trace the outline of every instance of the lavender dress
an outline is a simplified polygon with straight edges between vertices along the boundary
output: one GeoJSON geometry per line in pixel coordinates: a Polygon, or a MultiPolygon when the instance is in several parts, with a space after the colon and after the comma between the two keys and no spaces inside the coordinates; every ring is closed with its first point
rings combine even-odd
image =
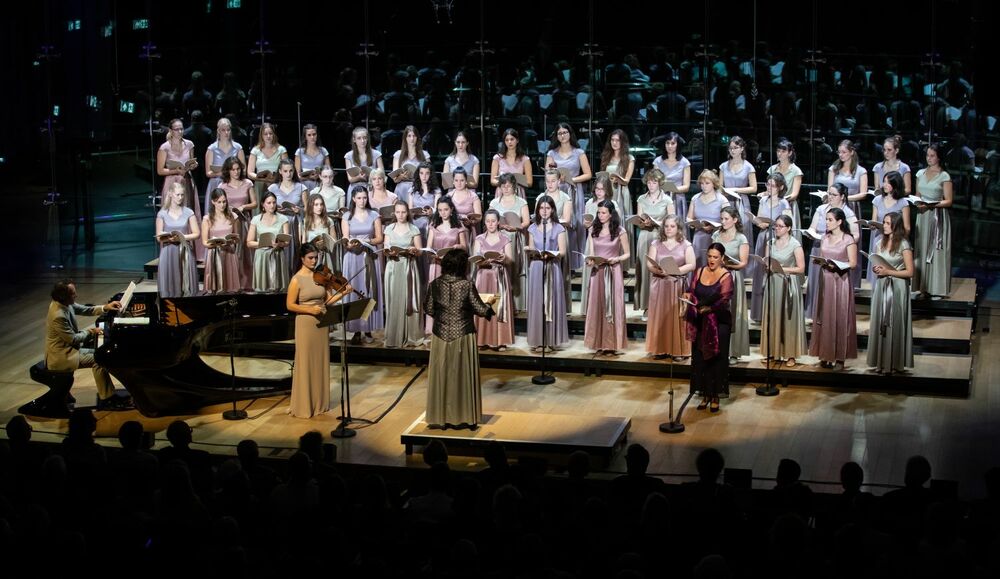
{"type": "MultiPolygon", "coordinates": [[[[653,165],[663,173],[666,180],[671,182],[679,188],[683,185],[684,170],[691,166],[690,162],[686,157],[680,156],[677,162],[671,167],[664,158],[661,156],[654,159],[653,165]]],[[[672,194],[676,214],[680,216],[687,216],[687,205],[686,194],[682,193],[672,194]]]]}
{"type": "MultiPolygon", "coordinates": [[[[377,160],[382,156],[380,151],[372,149],[371,158],[366,163],[362,163],[361,166],[372,169],[377,168],[377,160]]],[[[356,166],[353,160],[353,149],[344,154],[345,164],[345,168],[349,169],[356,166]]],[[[354,190],[359,186],[366,183],[363,181],[359,181],[350,185],[347,192],[348,198],[353,197],[354,190]]]]}
{"type": "MultiPolygon", "coordinates": [[[[530,264],[528,278],[528,298],[527,309],[528,327],[527,338],[529,346],[534,347],[542,346],[543,322],[545,326],[545,346],[560,346],[569,342],[569,337],[564,293],[557,288],[562,288],[563,280],[562,269],[558,261],[544,262],[544,277],[545,293],[542,292],[543,278],[543,262],[534,259],[530,264]]],[[[528,227],[528,232],[539,252],[543,249],[554,250],[558,249],[558,235],[566,230],[558,222],[546,228],[544,239],[542,226],[533,223],[528,227]]]]}
{"type": "Polygon", "coordinates": [[[462,167],[468,175],[474,178],[478,182],[478,175],[475,175],[473,171],[476,164],[479,164],[479,160],[475,155],[469,154],[466,163],[459,163],[454,155],[450,155],[446,158],[446,162],[449,168],[453,171],[458,167],[462,167]]]}
{"type": "MultiPolygon", "coordinates": [[[[751,261],[746,269],[752,280],[752,290],[750,306],[750,319],[756,322],[760,322],[762,318],[763,290],[766,274],[766,270],[758,265],[757,261],[751,261]]],[[[782,198],[776,206],[772,206],[765,197],[761,203],[758,212],[758,217],[774,220],[779,216],[791,212],[791,208],[787,200],[782,198]]],[[[759,232],[753,254],[763,257],[766,253],[766,247],[769,242],[770,244],[772,229],[764,229],[759,232]]]]}
{"type": "MultiPolygon", "coordinates": [[[[687,287],[687,276],[681,277],[665,276],[667,277],[652,277],[650,285],[650,295],[648,321],[646,332],[646,351],[651,354],[667,354],[675,356],[688,356],[691,352],[691,345],[686,336],[683,318],[686,309],[679,300],[687,287]]],[[[686,240],[679,242],[671,252],[661,241],[657,240],[650,246],[655,249],[657,261],[668,256],[673,257],[679,267],[686,265],[686,249],[692,245],[686,240]]]]}
{"type": "MultiPolygon", "coordinates": [[[[166,196],[174,183],[183,183],[185,190],[185,197],[184,206],[192,209],[195,216],[200,224],[202,216],[202,207],[197,201],[197,193],[194,189],[191,173],[188,172],[182,175],[168,175],[164,179],[161,195],[166,196]]],[[[166,160],[184,164],[193,158],[194,145],[192,141],[185,139],[182,142],[182,151],[178,155],[173,149],[169,141],[163,143],[158,149],[166,152],[166,160]]],[[[199,237],[192,242],[194,254],[198,261],[204,260],[205,248],[199,237]]]]}
{"type": "MultiPolygon", "coordinates": [[[[189,296],[198,292],[198,275],[195,257],[190,242],[185,240],[177,244],[162,244],[159,258],[157,276],[158,293],[161,298],[189,296]]],[[[185,235],[192,233],[189,222],[194,213],[192,209],[184,206],[179,216],[175,219],[168,211],[161,209],[156,216],[163,221],[163,232],[177,231],[185,235]]]]}
{"type": "MultiPolygon", "coordinates": [[[[477,331],[477,345],[495,347],[514,344],[514,307],[510,281],[510,273],[507,267],[494,266],[487,269],[477,269],[474,275],[476,289],[481,293],[490,293],[499,294],[499,300],[495,305],[496,315],[489,319],[478,317],[475,320],[477,331]]],[[[503,234],[498,235],[498,241],[492,244],[487,241],[488,233],[483,233],[476,238],[479,243],[480,255],[486,252],[496,252],[504,254],[506,246],[512,242],[503,234]]]]}
{"type": "MultiPolygon", "coordinates": [[[[443,248],[455,246],[459,241],[460,235],[465,229],[460,226],[457,228],[452,228],[446,231],[439,228],[434,228],[434,239],[430,246],[431,249],[439,250],[443,248]]],[[[426,285],[428,286],[441,275],[441,264],[432,259],[429,267],[426,285]]],[[[425,334],[431,334],[433,330],[433,317],[427,314],[425,334]]]]}
{"type": "MultiPolygon", "coordinates": [[[[581,256],[572,252],[577,251],[583,254],[586,250],[586,235],[582,226],[582,210],[585,205],[583,187],[582,183],[570,184],[576,189],[571,192],[573,203],[573,228],[568,231],[569,268],[574,270],[582,267],[583,261],[581,256]]],[[[581,159],[585,154],[582,149],[574,148],[567,157],[562,157],[556,149],[548,150],[547,157],[553,161],[558,169],[567,169],[571,178],[578,177],[582,171],[581,159]]]]}
{"type": "MultiPolygon", "coordinates": [[[[719,168],[719,173],[723,182],[723,187],[727,189],[738,188],[744,188],[749,186],[749,175],[756,172],[754,168],[748,161],[743,160],[742,165],[738,171],[733,172],[728,161],[721,164],[719,168]]],[[[751,206],[748,194],[742,193],[740,196],[741,205],[740,210],[741,221],[746,229],[746,224],[751,223],[751,206]]],[[[756,236],[756,232],[751,229],[748,238],[752,246],[755,246],[756,236]]]]}
{"type": "MultiPolygon", "coordinates": [[[[295,157],[299,158],[301,170],[303,172],[314,170],[320,170],[325,164],[326,159],[329,157],[329,151],[324,147],[318,147],[318,153],[312,156],[308,155],[304,147],[300,147],[295,152],[295,157]]],[[[318,180],[303,180],[302,183],[307,190],[311,190],[319,185],[318,180]]]]}
{"type": "MultiPolygon", "coordinates": [[[[822,269],[820,287],[814,310],[813,326],[809,350],[810,355],[817,356],[823,361],[842,361],[857,358],[856,315],[853,290],[848,272],[833,272],[822,269]]],[[[833,243],[829,234],[822,239],[820,255],[826,258],[848,262],[848,246],[855,243],[853,236],[845,234],[839,243],[833,243]]]]}
{"type": "MultiPolygon", "coordinates": [[[[833,165],[829,169],[834,172],[834,183],[842,183],[847,187],[848,195],[855,195],[861,192],[860,187],[860,182],[862,177],[867,175],[867,170],[859,165],[856,168],[853,174],[846,174],[841,171],[836,171],[833,165]]],[[[848,205],[856,215],[860,215],[860,202],[856,201],[850,201],[848,205]]]]}
{"type": "MultiPolygon", "coordinates": [[[[768,168],[767,174],[781,173],[785,179],[787,190],[786,194],[791,192],[795,178],[804,176],[803,172],[796,164],[791,163],[787,171],[783,172],[779,170],[781,164],[775,164],[768,168]]],[[[786,199],[791,207],[793,223],[793,229],[801,229],[801,216],[799,206],[799,199],[786,199]]],[[[801,242],[801,234],[795,231],[792,236],[801,242]]],[[[800,188],[800,197],[801,195],[801,186],[800,188]]]]}
{"type": "MultiPolygon", "coordinates": [[[[504,156],[494,155],[493,159],[498,161],[498,168],[499,174],[509,173],[516,175],[525,174],[525,164],[527,164],[527,173],[531,174],[531,166],[529,158],[526,154],[513,163],[509,163],[504,156]]],[[[516,195],[522,198],[526,198],[526,193],[523,187],[516,185],[515,190],[516,195]]]]}
{"type": "Polygon", "coordinates": [[[299,208],[298,215],[281,213],[287,217],[289,224],[289,233],[292,238],[292,242],[287,249],[289,258],[289,278],[299,270],[301,263],[298,257],[299,235],[304,208],[302,206],[302,193],[307,190],[303,183],[295,183],[291,191],[285,192],[278,183],[268,186],[268,191],[275,194],[279,210],[282,204],[287,202],[299,208]]]}
{"type": "MultiPolygon", "coordinates": [[[[359,246],[356,251],[344,250],[342,274],[350,281],[352,286],[366,296],[376,300],[377,304],[367,320],[360,319],[349,321],[346,330],[352,332],[371,332],[384,328],[384,318],[382,308],[384,304],[381,270],[374,255],[363,246],[359,246]]],[[[378,211],[368,210],[361,219],[362,214],[357,213],[348,220],[350,237],[366,241],[370,240],[375,234],[375,222],[378,217],[378,211]]],[[[344,296],[343,301],[349,302],[360,298],[356,293],[344,296]]]]}
{"type": "MultiPolygon", "coordinates": [[[[721,192],[716,192],[713,201],[705,202],[702,193],[696,194],[691,201],[695,219],[711,221],[716,223],[720,222],[722,208],[730,204],[721,192]]],[[[704,267],[707,262],[707,250],[711,242],[711,233],[707,233],[699,229],[694,231],[692,243],[695,252],[697,268],[704,267]]]]}
{"type": "MultiPolygon", "coordinates": [[[[898,212],[902,216],[902,209],[910,204],[905,198],[897,200],[888,195],[878,195],[873,199],[872,203],[879,221],[881,222],[887,214],[894,212],[898,212]]],[[[878,250],[878,246],[883,236],[882,231],[871,231],[870,236],[869,249],[868,254],[875,254],[878,250]]],[[[866,278],[870,281],[873,288],[878,277],[873,273],[870,261],[867,266],[866,278]]],[[[860,272],[860,267],[855,269],[860,272]]],[[[856,285],[853,287],[860,287],[856,285]]]]}
{"type": "MultiPolygon", "coordinates": [[[[593,350],[624,350],[627,342],[627,331],[625,313],[625,297],[622,264],[616,264],[590,268],[591,272],[590,288],[586,310],[585,336],[584,341],[586,347],[593,350]]],[[[609,235],[590,238],[595,256],[606,258],[618,257],[622,254],[620,236],[626,235],[624,229],[620,229],[619,234],[613,238],[609,235]]]]}
{"type": "MultiPolygon", "coordinates": [[[[211,167],[222,167],[225,161],[230,158],[237,157],[242,148],[240,143],[233,141],[231,143],[231,147],[227,152],[220,148],[218,141],[211,143],[207,150],[212,153],[211,167]]],[[[213,177],[209,181],[205,191],[203,215],[208,215],[211,211],[211,204],[210,197],[212,192],[222,184],[222,177],[213,177]]]]}
{"type": "MultiPolygon", "coordinates": [[[[813,241],[811,251],[806,264],[808,273],[805,303],[805,315],[806,319],[812,319],[819,293],[822,269],[818,264],[812,263],[811,257],[821,255],[821,241],[813,241]]],[[[816,221],[815,231],[825,238],[826,228],[825,218],[821,218],[816,221]]],[[[852,210],[846,206],[842,208],[849,223],[856,223],[856,218],[852,210]]],[[[824,216],[829,208],[829,204],[823,204],[817,208],[817,213],[824,216]]]]}
{"type": "MultiPolygon", "coordinates": [[[[237,249],[238,243],[215,248],[209,248],[206,253],[204,279],[204,290],[214,292],[222,291],[231,292],[239,291],[241,285],[241,280],[237,249]]],[[[202,220],[202,227],[209,229],[209,238],[223,238],[232,233],[239,233],[239,222],[219,219],[213,225],[208,215],[202,220]]]]}
{"type": "MultiPolygon", "coordinates": [[[[872,172],[875,176],[874,186],[876,189],[880,188],[885,174],[893,170],[891,169],[885,169],[885,162],[879,162],[872,168],[872,172]]],[[[901,176],[911,172],[910,168],[906,163],[899,161],[899,167],[895,171],[899,172],[901,176]]]]}

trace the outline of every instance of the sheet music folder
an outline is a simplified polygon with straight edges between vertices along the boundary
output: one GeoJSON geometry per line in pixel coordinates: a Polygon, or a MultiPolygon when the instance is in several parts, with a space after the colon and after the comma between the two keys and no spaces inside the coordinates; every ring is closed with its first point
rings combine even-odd
{"type": "Polygon", "coordinates": [[[359,319],[367,319],[373,311],[376,304],[374,299],[368,298],[350,302],[346,305],[339,303],[328,305],[326,312],[317,322],[317,327],[329,327],[342,322],[343,317],[348,321],[359,319]]]}

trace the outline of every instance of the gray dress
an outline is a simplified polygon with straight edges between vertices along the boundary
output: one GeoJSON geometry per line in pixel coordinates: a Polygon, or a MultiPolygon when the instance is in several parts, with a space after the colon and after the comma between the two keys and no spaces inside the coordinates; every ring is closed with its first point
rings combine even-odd
{"type": "MultiPolygon", "coordinates": [[[[871,302],[871,322],[869,330],[867,357],[867,364],[880,372],[901,371],[908,367],[913,367],[911,304],[908,279],[886,276],[878,277],[873,288],[871,302]]],[[[886,249],[879,248],[877,254],[899,272],[905,268],[903,252],[913,250],[904,238],[897,252],[891,253],[886,249]]]]}
{"type": "MultiPolygon", "coordinates": [[[[950,294],[951,276],[951,254],[952,242],[950,222],[950,210],[946,208],[934,208],[918,215],[916,222],[916,249],[914,258],[917,278],[914,284],[922,292],[937,296],[946,296],[950,294]]],[[[943,184],[952,180],[947,172],[941,171],[935,178],[928,180],[925,175],[926,169],[917,172],[916,189],[921,198],[928,202],[944,200],[943,184]]]]}
{"type": "MultiPolygon", "coordinates": [[[[319,146],[316,155],[312,156],[308,155],[305,148],[301,147],[296,150],[294,156],[299,158],[301,168],[302,172],[313,170],[319,171],[325,164],[326,159],[329,157],[329,152],[325,147],[319,146]]],[[[319,180],[303,180],[302,183],[308,191],[318,186],[319,180]]]]}
{"type": "MultiPolygon", "coordinates": [[[[728,190],[735,188],[744,188],[749,186],[749,175],[756,172],[753,165],[744,159],[742,165],[738,171],[732,171],[728,160],[720,165],[719,170],[719,174],[724,188],[728,190]]],[[[740,196],[740,213],[742,224],[748,224],[751,222],[751,207],[748,193],[742,193],[740,196]]],[[[756,237],[756,233],[751,227],[748,238],[753,248],[756,237]]]]}
{"type": "MultiPolygon", "coordinates": [[[[791,192],[795,178],[804,175],[803,171],[795,164],[791,163],[786,172],[781,173],[780,168],[780,164],[775,164],[768,168],[767,174],[780,173],[782,174],[785,179],[787,188],[786,195],[791,192]]],[[[799,205],[799,198],[793,200],[786,199],[791,207],[793,223],[793,229],[802,229],[799,205]]],[[[796,232],[792,236],[801,242],[801,234],[796,232]]],[[[800,186],[800,198],[802,194],[802,191],[800,186]]]]}
{"type": "Polygon", "coordinates": [[[423,301],[423,308],[434,320],[430,357],[428,368],[428,390],[425,420],[428,425],[476,425],[482,422],[482,400],[476,332],[473,317],[477,315],[489,319],[494,315],[493,310],[481,300],[473,283],[465,278],[443,275],[432,282],[423,301]]]}
{"type": "MultiPolygon", "coordinates": [[[[766,357],[782,360],[797,358],[806,353],[806,338],[803,309],[802,275],[773,275],[764,277],[766,285],[762,292],[765,296],[763,303],[763,316],[761,332],[761,354],[766,357]]],[[[796,263],[794,253],[797,248],[801,248],[801,244],[793,238],[789,238],[786,247],[780,247],[776,241],[770,256],[778,261],[783,268],[794,267],[796,263]]]]}
{"type": "MultiPolygon", "coordinates": [[[[572,184],[571,199],[573,203],[573,227],[568,230],[568,268],[574,270],[579,269],[583,264],[583,259],[580,254],[585,253],[587,238],[582,226],[582,210],[585,206],[583,188],[581,183],[572,184]]],[[[563,158],[556,149],[549,150],[546,156],[556,164],[557,168],[568,170],[571,178],[578,177],[582,171],[582,163],[581,159],[585,153],[582,149],[576,148],[571,151],[569,157],[563,158]]]]}
{"type": "MultiPolygon", "coordinates": [[[[194,295],[198,290],[198,277],[194,252],[190,241],[184,240],[177,244],[162,244],[159,258],[157,276],[158,293],[161,298],[187,296],[194,295]]],[[[192,234],[189,222],[195,211],[185,206],[177,219],[173,218],[168,211],[161,209],[156,216],[163,221],[164,225],[163,232],[177,231],[182,234],[192,234]]]]}
{"type": "MultiPolygon", "coordinates": [[[[288,248],[276,249],[269,247],[255,249],[254,255],[253,276],[252,284],[255,291],[270,291],[287,289],[290,279],[287,256],[288,248]]],[[[272,233],[276,235],[282,232],[283,226],[288,220],[284,215],[276,214],[276,220],[270,225],[265,225],[262,220],[263,214],[259,214],[251,220],[251,225],[256,227],[257,239],[264,233],[272,233]]]]}
{"type": "MultiPolygon", "coordinates": [[[[692,165],[686,157],[681,156],[673,167],[669,166],[664,158],[661,156],[653,160],[653,165],[663,173],[666,180],[671,182],[679,188],[683,185],[683,180],[684,170],[692,165]]],[[[687,215],[687,205],[686,194],[682,193],[672,194],[676,215],[684,217],[687,215]]],[[[681,229],[687,235],[686,227],[681,229]]]]}
{"type": "MultiPolygon", "coordinates": [[[[636,228],[637,241],[636,246],[636,294],[635,301],[636,309],[648,310],[650,278],[646,257],[650,245],[659,238],[659,227],[655,227],[651,230],[647,231],[636,228]]],[[[641,195],[637,201],[637,215],[645,215],[658,222],[662,222],[663,218],[668,215],[674,213],[674,206],[669,194],[661,191],[658,200],[652,203],[648,193],[641,195]]]]}
{"type": "MultiPolygon", "coordinates": [[[[748,308],[742,270],[729,270],[733,278],[734,290],[730,305],[732,320],[729,355],[733,357],[747,356],[750,352],[748,308]]],[[[740,247],[744,245],[749,246],[749,241],[743,233],[737,233],[734,239],[727,242],[720,239],[721,229],[713,234],[712,241],[722,243],[726,249],[726,255],[735,260],[740,260],[740,247]]]]}
{"type": "MultiPolygon", "coordinates": [[[[308,418],[328,411],[330,399],[330,356],[328,327],[317,327],[317,317],[309,314],[295,314],[295,362],[293,369],[291,397],[288,411],[290,415],[302,418],[308,418]]],[[[296,277],[298,284],[298,294],[295,302],[300,305],[322,305],[328,296],[325,288],[316,284],[311,275],[297,273],[296,277]]]]}
{"type": "MultiPolygon", "coordinates": [[[[387,259],[384,277],[385,317],[385,347],[417,346],[422,342],[424,335],[423,318],[420,311],[420,298],[421,288],[417,262],[415,258],[400,257],[399,259],[387,259]]],[[[385,247],[408,248],[414,247],[414,239],[420,235],[418,228],[410,222],[403,227],[398,223],[392,223],[384,228],[385,247]]]]}

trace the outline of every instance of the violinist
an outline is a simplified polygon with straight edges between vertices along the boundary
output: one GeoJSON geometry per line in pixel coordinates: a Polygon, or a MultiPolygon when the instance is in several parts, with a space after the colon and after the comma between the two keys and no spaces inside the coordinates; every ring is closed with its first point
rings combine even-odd
{"type": "Polygon", "coordinates": [[[329,411],[330,399],[329,339],[327,328],[317,326],[318,319],[325,313],[327,306],[339,301],[353,290],[349,283],[338,276],[314,272],[318,259],[318,249],[311,243],[305,243],[298,249],[302,265],[289,284],[286,301],[286,308],[295,315],[295,361],[293,375],[291,397],[288,413],[294,417],[307,418],[329,411]]]}

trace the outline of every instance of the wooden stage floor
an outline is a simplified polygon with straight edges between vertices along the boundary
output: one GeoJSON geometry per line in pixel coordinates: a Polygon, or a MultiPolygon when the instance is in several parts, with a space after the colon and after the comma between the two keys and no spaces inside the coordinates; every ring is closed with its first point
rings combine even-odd
{"type": "MultiPolygon", "coordinates": [[[[666,419],[670,379],[605,374],[557,373],[554,385],[532,385],[530,371],[502,368],[482,369],[484,413],[543,419],[545,415],[577,416],[582,423],[605,417],[624,417],[631,422],[627,441],[643,443],[651,452],[650,471],[678,481],[694,473],[694,456],[707,446],[721,449],[729,467],[752,469],[755,477],[773,479],[779,458],[790,457],[802,464],[804,480],[834,482],[844,461],[855,460],[864,467],[868,484],[901,485],[906,457],[920,453],[930,458],[935,478],[957,480],[961,496],[983,496],[982,473],[1000,462],[1000,399],[994,386],[998,378],[998,340],[989,332],[973,336],[969,364],[973,378],[968,396],[956,397],[856,392],[851,385],[858,378],[848,373],[843,389],[791,386],[774,398],[758,397],[751,386],[735,385],[718,415],[690,408],[683,419],[688,431],[678,435],[661,434],[657,426],[666,419]]],[[[29,380],[28,367],[39,359],[43,351],[44,319],[54,276],[42,275],[21,280],[5,294],[17,296],[0,304],[0,421],[5,423],[21,405],[44,392],[45,387],[29,380]]],[[[290,456],[301,434],[313,429],[327,434],[337,425],[336,410],[308,421],[287,416],[288,398],[276,397],[241,403],[251,417],[241,422],[225,422],[220,415],[227,406],[207,407],[196,415],[180,417],[192,424],[197,446],[219,454],[235,454],[235,445],[244,438],[253,438],[272,456],[290,456]]],[[[336,442],[340,462],[392,466],[419,464],[419,457],[408,457],[399,437],[423,415],[426,393],[426,374],[417,379],[394,408],[378,424],[359,426],[356,438],[336,442]]],[[[352,409],[356,417],[374,419],[386,411],[420,367],[383,363],[371,365],[352,364],[352,409]]],[[[88,276],[75,274],[81,302],[101,303],[137,276],[137,272],[101,272],[88,276]]],[[[115,434],[123,421],[137,419],[157,434],[157,446],[166,445],[164,430],[174,418],[144,418],[136,412],[98,412],[98,433],[103,444],[116,445],[115,434]]],[[[237,373],[262,376],[287,376],[290,364],[279,359],[238,359],[237,373]]],[[[37,440],[58,440],[66,433],[66,420],[31,419],[37,440]]],[[[92,400],[96,394],[91,373],[79,371],[73,391],[79,401],[92,400]]],[[[608,467],[608,472],[624,471],[623,453],[616,453],[608,467]]],[[[925,356],[928,374],[945,371],[932,356],[925,356]]],[[[674,379],[678,406],[688,388],[684,380],[674,379]]],[[[206,356],[213,365],[228,371],[228,357],[206,356]]],[[[332,366],[334,404],[339,400],[338,368],[332,366]]],[[[453,460],[459,468],[481,464],[479,458],[453,460]]],[[[750,359],[744,365],[761,365],[750,359]]]]}

